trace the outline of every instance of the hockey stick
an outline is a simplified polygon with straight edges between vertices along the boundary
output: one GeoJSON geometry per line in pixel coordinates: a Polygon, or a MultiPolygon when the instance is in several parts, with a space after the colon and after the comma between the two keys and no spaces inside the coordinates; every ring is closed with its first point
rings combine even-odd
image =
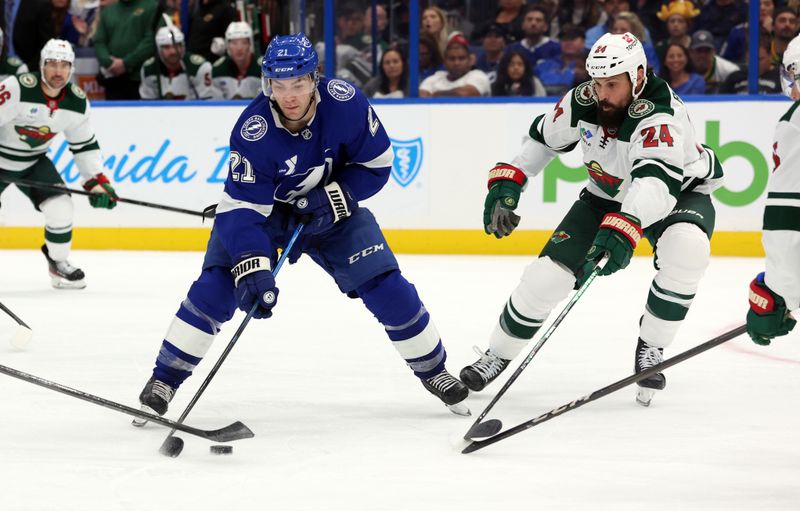
{"type": "Polygon", "coordinates": [[[8,341],[16,348],[22,350],[27,347],[33,335],[32,329],[9,309],[4,304],[0,303],[0,308],[5,312],[13,319],[17,322],[19,326],[13,337],[8,341]]]}
{"type": "Polygon", "coordinates": [[[492,419],[482,422],[488,413],[516,380],[567,315],[588,288],[605,264],[608,256],[604,256],[602,260],[595,267],[555,320],[537,342],[523,361],[476,420],[464,436],[464,439],[470,441],[476,438],[490,437],[502,430],[502,423],[496,419],[492,419]]]}
{"type": "Polygon", "coordinates": [[[723,343],[735,338],[746,332],[746,325],[741,325],[721,335],[640,372],[618,381],[532,419],[528,420],[501,433],[484,440],[473,441],[463,449],[462,453],[470,453],[526,430],[562,414],[575,409],[590,402],[598,399],[675,365],[723,343]]]}
{"type": "MultiPolygon", "coordinates": [[[[12,178],[5,176],[0,176],[0,180],[7,183],[30,187],[38,188],[76,194],[80,195],[91,196],[96,194],[85,190],[72,188],[60,185],[18,178],[12,178]]],[[[215,218],[215,210],[196,211],[172,206],[164,205],[143,201],[118,197],[117,202],[181,213],[188,214],[205,218],[215,218]]]]}
{"type": "MultiPolygon", "coordinates": [[[[183,422],[195,405],[229,354],[257,309],[259,303],[255,303],[243,320],[214,366],[209,373],[176,423],[180,424],[183,422]]],[[[182,451],[184,443],[180,437],[174,436],[176,427],[166,437],[159,449],[159,453],[173,458],[179,456],[182,451]]],[[[300,234],[303,228],[304,224],[300,223],[297,227],[282,253],[272,274],[276,276],[291,250],[300,234]]]]}
{"type": "Polygon", "coordinates": [[[238,421],[220,429],[214,430],[203,430],[177,423],[159,416],[152,414],[78,390],[11,368],[0,364],[0,373],[52,390],[104,407],[160,424],[166,427],[171,427],[202,438],[219,442],[228,442],[246,438],[250,438],[254,436],[251,430],[243,423],[238,421]]]}

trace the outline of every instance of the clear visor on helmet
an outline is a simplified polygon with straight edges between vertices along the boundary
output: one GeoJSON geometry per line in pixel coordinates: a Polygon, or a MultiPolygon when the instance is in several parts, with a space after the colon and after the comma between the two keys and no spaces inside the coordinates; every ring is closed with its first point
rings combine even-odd
{"type": "Polygon", "coordinates": [[[282,79],[269,79],[262,76],[262,85],[265,95],[277,98],[296,97],[308,96],[313,93],[316,84],[310,75],[302,75],[304,76],[282,79]]]}
{"type": "Polygon", "coordinates": [[[789,66],[788,71],[784,66],[780,66],[781,82],[784,94],[791,98],[792,96],[791,92],[797,80],[800,80],[800,69],[797,69],[797,64],[789,66]]]}

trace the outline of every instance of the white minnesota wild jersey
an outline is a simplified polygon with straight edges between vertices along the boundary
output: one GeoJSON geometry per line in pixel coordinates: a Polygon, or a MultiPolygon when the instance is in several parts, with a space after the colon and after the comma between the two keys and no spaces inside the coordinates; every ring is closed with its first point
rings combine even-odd
{"type": "Polygon", "coordinates": [[[141,69],[141,82],[139,90],[142,99],[213,99],[221,97],[220,92],[213,87],[211,73],[212,75],[212,65],[200,55],[186,53],[183,59],[182,71],[178,73],[171,73],[158,57],[152,57],[145,62],[141,69]]]}
{"type": "Polygon", "coordinates": [[[652,74],[648,74],[647,84],[638,99],[632,102],[620,129],[606,129],[597,124],[597,107],[591,82],[586,82],[569,91],[555,106],[553,110],[536,118],[521,152],[512,162],[529,176],[536,176],[551,159],[560,153],[569,152],[580,143],[584,165],[589,175],[588,191],[594,195],[621,203],[623,211],[637,217],[644,228],[666,217],[682,192],[691,191],[707,194],[722,185],[722,170],[712,151],[698,143],[684,104],[665,82],[652,74]]]}
{"type": "Polygon", "coordinates": [[[242,74],[233,60],[230,56],[223,56],[214,63],[212,71],[212,77],[213,85],[220,91],[224,99],[252,99],[262,92],[261,71],[261,65],[262,59],[251,54],[251,58],[250,63],[246,71],[242,74]]]}
{"type": "Polygon", "coordinates": [[[773,150],[774,170],[768,185],[766,205],[764,213],[762,241],[766,254],[766,268],[765,279],[767,286],[784,299],[790,311],[800,308],[800,101],[794,103],[777,125],[773,150]]]}
{"type": "Polygon", "coordinates": [[[77,85],[67,84],[56,98],[47,97],[42,90],[39,73],[27,73],[19,76],[11,76],[0,82],[0,170],[19,171],[29,168],[46,153],[57,134],[63,133],[74,156],[75,162],[83,178],[88,179],[102,170],[102,163],[99,146],[90,124],[90,105],[85,94],[77,85]]]}

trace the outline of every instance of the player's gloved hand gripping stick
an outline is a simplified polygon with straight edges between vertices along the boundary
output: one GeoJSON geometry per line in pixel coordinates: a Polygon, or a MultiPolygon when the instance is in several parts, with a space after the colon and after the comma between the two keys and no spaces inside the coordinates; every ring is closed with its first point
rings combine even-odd
{"type": "MultiPolygon", "coordinates": [[[[259,299],[253,304],[216,363],[207,376],[176,423],[182,424],[225,360],[252,317],[253,317],[262,305],[262,299],[259,299]]],[[[158,452],[166,456],[173,457],[179,456],[182,451],[184,443],[182,439],[174,435],[176,429],[173,429],[164,440],[158,452]]],[[[291,251],[297,239],[304,228],[304,224],[299,224],[294,231],[292,236],[283,251],[275,267],[274,271],[261,273],[270,273],[273,277],[273,282],[281,267],[291,251]]]]}

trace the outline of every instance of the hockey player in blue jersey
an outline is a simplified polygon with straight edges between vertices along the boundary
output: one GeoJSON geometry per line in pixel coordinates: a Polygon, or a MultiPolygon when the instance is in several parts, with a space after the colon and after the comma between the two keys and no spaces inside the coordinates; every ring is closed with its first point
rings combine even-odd
{"type": "Polygon", "coordinates": [[[143,411],[164,415],[175,392],[203,358],[223,323],[230,320],[237,307],[246,312],[258,303],[254,318],[269,318],[278,300],[278,289],[271,270],[277,261],[276,250],[285,246],[299,221],[306,221],[302,234],[288,256],[291,262],[306,253],[331,276],[344,294],[362,300],[368,310],[382,323],[391,342],[425,387],[456,413],[469,413],[461,402],[468,396],[468,388],[445,370],[446,353],[438,333],[414,286],[402,276],[397,262],[371,212],[358,204],[378,192],[387,183],[394,154],[385,130],[362,93],[346,81],[318,77],[318,57],[309,40],[302,34],[276,37],[268,46],[262,65],[263,92],[242,113],[232,131],[230,167],[201,272],[175,316],[162,343],[152,376],[139,396],[143,411]]]}

